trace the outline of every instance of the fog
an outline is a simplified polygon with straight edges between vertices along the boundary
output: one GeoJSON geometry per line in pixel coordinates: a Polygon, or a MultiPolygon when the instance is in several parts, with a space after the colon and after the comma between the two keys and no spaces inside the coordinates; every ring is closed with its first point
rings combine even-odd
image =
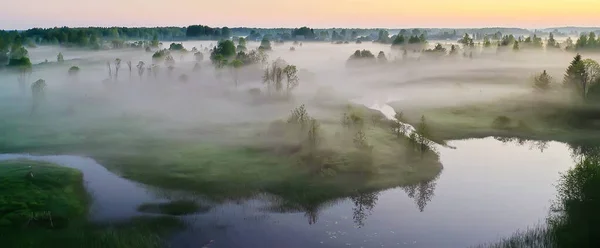
{"type": "MultiPolygon", "coordinates": [[[[56,47],[41,47],[28,49],[33,64],[47,60],[52,63],[35,65],[27,81],[32,82],[43,78],[47,83],[45,104],[36,114],[60,117],[59,113],[69,110],[75,112],[75,121],[81,121],[91,125],[114,117],[140,116],[157,121],[148,122],[144,127],[154,131],[177,129],[216,128],[208,133],[217,134],[219,140],[226,139],[222,135],[237,133],[226,125],[244,124],[241,128],[285,118],[294,107],[305,103],[310,114],[322,119],[338,120],[341,112],[331,107],[352,102],[368,105],[393,101],[404,109],[426,106],[447,106],[480,101],[486,101],[532,92],[531,77],[545,69],[556,79],[560,80],[573,55],[565,52],[537,51],[526,51],[497,53],[493,51],[475,52],[472,59],[458,55],[454,57],[424,58],[417,53],[409,52],[409,58],[402,60],[402,51],[393,49],[388,45],[372,43],[354,44],[305,43],[290,52],[291,42],[280,45],[274,44],[273,51],[268,53],[269,61],[281,58],[299,68],[299,85],[293,92],[292,100],[272,102],[257,101],[248,93],[248,89],[259,88],[264,93],[266,88],[262,83],[262,69],[260,65],[243,66],[239,72],[239,87],[234,86],[232,69],[215,70],[209,60],[207,48],[216,45],[215,41],[182,42],[186,49],[198,48],[204,55],[199,73],[192,71],[195,61],[192,53],[182,54],[174,53],[176,64],[172,75],[168,76],[167,70],[163,64],[156,79],[147,72],[139,79],[136,64],[143,60],[147,66],[151,64],[152,53],[137,49],[98,51],[69,50],[56,47]],[[354,50],[368,49],[375,55],[383,50],[389,63],[357,67],[346,67],[346,62],[354,50]],[[122,60],[118,80],[108,87],[102,82],[109,77],[106,62],[110,60],[113,74],[115,74],[114,61],[117,57],[122,60]],[[70,66],[77,66],[82,69],[77,77],[69,77],[67,72],[70,66]],[[61,51],[66,61],[62,64],[56,64],[56,56],[61,51]],[[186,84],[177,79],[182,74],[188,75],[189,79],[186,84]],[[127,64],[127,60],[132,62],[131,78],[127,64]]],[[[16,74],[4,72],[0,76],[2,83],[0,92],[4,106],[20,106],[23,115],[29,114],[30,91],[25,96],[19,91],[16,74]]],[[[255,42],[248,42],[248,50],[255,49],[259,44],[255,42]]]]}

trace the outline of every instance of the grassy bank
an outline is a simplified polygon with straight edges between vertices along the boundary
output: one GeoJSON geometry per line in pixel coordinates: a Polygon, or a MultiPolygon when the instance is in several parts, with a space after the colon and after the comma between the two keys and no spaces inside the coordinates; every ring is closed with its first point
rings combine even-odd
{"type": "Polygon", "coordinates": [[[61,167],[46,163],[19,160],[13,161],[0,162],[0,244],[4,247],[117,247],[127,248],[138,247],[163,247],[165,243],[161,236],[169,234],[172,230],[182,227],[182,223],[175,219],[163,217],[159,218],[137,218],[127,222],[101,225],[89,223],[87,219],[87,215],[90,199],[84,188],[82,180],[82,174],[77,170],[61,167]]]}
{"type": "Polygon", "coordinates": [[[136,115],[105,114],[107,110],[94,105],[89,113],[63,114],[49,105],[44,112],[31,116],[15,107],[3,109],[0,125],[0,152],[7,153],[67,154],[89,156],[116,173],[132,180],[169,189],[188,190],[203,194],[215,200],[249,197],[261,192],[272,193],[293,202],[304,203],[322,202],[351,195],[358,191],[372,191],[410,184],[432,179],[440,173],[442,167],[434,153],[424,156],[413,154],[408,147],[406,140],[396,138],[381,113],[361,107],[364,113],[366,138],[372,148],[372,162],[363,165],[353,156],[357,154],[352,144],[352,139],[341,139],[344,134],[340,122],[345,105],[320,106],[321,112],[314,114],[321,124],[322,136],[321,154],[326,154],[328,166],[334,166],[334,170],[315,171],[310,162],[302,162],[304,154],[298,151],[297,146],[271,142],[274,138],[265,134],[273,120],[261,122],[222,124],[177,125],[167,120],[136,115]]]}
{"type": "Polygon", "coordinates": [[[553,140],[565,142],[576,142],[584,140],[595,140],[600,139],[600,132],[597,132],[598,122],[595,117],[600,110],[592,105],[575,104],[564,99],[565,95],[553,94],[544,95],[532,93],[483,102],[452,106],[438,107],[425,107],[405,109],[401,103],[393,103],[389,104],[397,111],[402,111],[410,125],[416,125],[422,116],[426,117],[429,124],[432,128],[432,136],[439,141],[443,141],[494,136],[505,137],[514,137],[537,140],[553,140]]]}

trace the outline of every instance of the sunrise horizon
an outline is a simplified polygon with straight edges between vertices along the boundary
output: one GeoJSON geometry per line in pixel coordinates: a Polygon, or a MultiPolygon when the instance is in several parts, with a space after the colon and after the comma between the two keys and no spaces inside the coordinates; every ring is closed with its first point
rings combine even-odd
{"type": "Polygon", "coordinates": [[[426,2],[399,3],[387,0],[372,2],[361,0],[334,0],[326,2],[309,0],[293,4],[287,1],[263,0],[250,1],[234,0],[227,2],[212,2],[200,3],[190,0],[176,0],[164,3],[153,0],[147,3],[139,0],[124,3],[116,0],[108,0],[101,3],[66,0],[58,0],[42,8],[30,8],[31,5],[46,4],[40,0],[12,3],[13,7],[0,10],[0,29],[9,30],[19,30],[32,28],[71,27],[154,27],[173,26],[180,27],[199,24],[216,27],[290,28],[306,26],[314,28],[470,28],[496,27],[538,29],[557,27],[597,27],[600,20],[596,10],[600,9],[600,1],[590,0],[533,0],[529,1],[507,0],[499,4],[483,4],[476,0],[461,0],[450,3],[442,0],[433,0],[426,2]]]}

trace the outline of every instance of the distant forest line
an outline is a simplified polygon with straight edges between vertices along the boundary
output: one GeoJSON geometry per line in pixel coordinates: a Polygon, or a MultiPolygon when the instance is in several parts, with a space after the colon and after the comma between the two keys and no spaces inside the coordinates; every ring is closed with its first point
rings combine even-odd
{"type": "Polygon", "coordinates": [[[38,44],[57,44],[75,46],[87,46],[100,39],[109,40],[117,39],[128,40],[146,40],[157,39],[167,41],[198,40],[217,40],[239,36],[246,36],[248,40],[257,40],[270,35],[273,39],[292,40],[353,40],[360,36],[376,36],[380,30],[384,30],[392,34],[404,33],[410,35],[416,35],[425,34],[428,39],[459,39],[466,33],[480,39],[487,35],[498,33],[518,35],[548,35],[551,31],[556,36],[578,35],[582,32],[595,32],[600,33],[600,28],[566,27],[531,30],[520,28],[460,28],[456,29],[446,28],[413,28],[409,29],[357,28],[339,28],[313,29],[308,27],[292,28],[261,28],[239,27],[230,28],[226,27],[212,27],[201,25],[192,25],[185,27],[74,27],[34,28],[26,30],[0,30],[0,43],[12,43],[15,37],[19,36],[23,39],[38,44]]]}

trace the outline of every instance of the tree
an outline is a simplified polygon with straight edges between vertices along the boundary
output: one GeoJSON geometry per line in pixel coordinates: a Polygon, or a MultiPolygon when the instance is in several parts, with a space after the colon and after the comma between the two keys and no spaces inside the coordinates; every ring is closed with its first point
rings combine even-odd
{"type": "Polygon", "coordinates": [[[321,137],[320,125],[316,119],[312,118],[311,117],[308,123],[308,131],[306,141],[306,145],[308,146],[309,152],[313,157],[314,155],[318,149],[320,143],[321,137]]]}
{"type": "Polygon", "coordinates": [[[406,123],[406,121],[404,117],[402,112],[399,112],[395,114],[394,118],[391,123],[391,127],[393,132],[396,134],[397,138],[399,138],[405,135],[406,135],[407,129],[404,123],[406,123]]]}
{"type": "Polygon", "coordinates": [[[165,58],[165,66],[170,67],[175,65],[175,60],[172,55],[168,54],[165,58]]]}
{"type": "Polygon", "coordinates": [[[568,37],[565,42],[565,50],[575,50],[575,46],[572,39],[570,38],[572,37],[568,37]]]}
{"type": "Polygon", "coordinates": [[[211,60],[215,64],[219,62],[223,59],[227,59],[228,60],[233,58],[236,54],[235,46],[233,42],[229,40],[223,40],[218,42],[217,47],[212,50],[211,55],[211,60]],[[217,57],[220,55],[222,57],[217,57]]]}
{"type": "Polygon", "coordinates": [[[458,41],[459,43],[464,45],[466,47],[474,47],[474,43],[473,39],[468,35],[470,34],[465,33],[462,39],[458,41]]]}
{"type": "Polygon", "coordinates": [[[416,128],[415,132],[412,133],[415,134],[416,132],[416,136],[412,136],[417,139],[416,140],[417,149],[421,154],[422,155],[426,152],[430,150],[431,150],[431,142],[430,140],[426,138],[430,136],[430,131],[428,126],[426,122],[425,116],[422,116],[420,121],[416,128]]]}
{"type": "Polygon", "coordinates": [[[8,54],[10,45],[9,44],[8,40],[0,35],[0,67],[6,66],[8,64],[9,58],[8,54]]]}
{"type": "Polygon", "coordinates": [[[234,71],[234,79],[236,89],[238,85],[238,78],[239,68],[243,66],[243,62],[237,59],[234,59],[230,64],[234,71]]]}
{"type": "Polygon", "coordinates": [[[59,52],[57,56],[57,61],[58,63],[62,63],[64,62],[64,58],[62,53],[59,52]]]}
{"type": "Polygon", "coordinates": [[[245,48],[247,41],[246,43],[246,39],[242,37],[239,37],[238,40],[238,45],[244,46],[245,48]]]}
{"type": "Polygon", "coordinates": [[[389,32],[386,30],[379,30],[378,37],[379,38],[375,41],[384,44],[389,44],[390,42],[389,32]]]}
{"type": "Polygon", "coordinates": [[[204,57],[203,53],[199,52],[195,52],[197,53],[194,53],[194,57],[197,62],[202,62],[204,57]]]}
{"type": "Polygon", "coordinates": [[[44,93],[46,85],[45,81],[41,79],[38,80],[32,84],[31,88],[33,100],[32,111],[31,109],[31,113],[32,115],[44,99],[44,93]]]}
{"type": "Polygon", "coordinates": [[[183,43],[171,43],[169,47],[169,50],[174,51],[181,51],[185,50],[185,49],[182,44],[183,43]]]}
{"type": "Polygon", "coordinates": [[[289,95],[294,88],[296,88],[299,84],[299,79],[297,75],[298,70],[296,66],[294,65],[286,65],[283,70],[284,75],[285,74],[287,82],[286,89],[286,93],[289,95]]]}
{"type": "Polygon", "coordinates": [[[106,64],[108,68],[109,78],[111,81],[112,79],[112,72],[111,65],[109,61],[107,61],[106,64]]]}
{"type": "Polygon", "coordinates": [[[263,83],[267,85],[267,90],[269,94],[271,93],[273,88],[279,94],[283,89],[283,84],[284,72],[283,70],[287,64],[283,59],[278,58],[278,59],[272,62],[270,67],[266,67],[263,77],[263,83]]]}
{"type": "Polygon", "coordinates": [[[158,47],[159,45],[158,35],[156,34],[154,34],[152,40],[150,44],[151,47],[158,47]]]}
{"type": "Polygon", "coordinates": [[[550,32],[549,37],[547,43],[547,48],[558,48],[559,46],[557,41],[555,40],[554,35],[552,32],[550,32]]]}
{"type": "Polygon", "coordinates": [[[30,60],[28,56],[28,52],[20,43],[16,42],[11,49],[9,57],[8,67],[17,69],[19,73],[18,80],[19,85],[22,93],[26,93],[26,86],[28,77],[32,71],[32,65],[30,60]]]}
{"type": "Polygon", "coordinates": [[[534,86],[537,90],[544,91],[549,89],[552,81],[552,77],[547,74],[546,70],[544,70],[542,74],[539,75],[534,78],[534,86]]]}
{"type": "Polygon", "coordinates": [[[266,51],[272,50],[271,43],[269,39],[265,37],[266,38],[263,38],[259,47],[259,50],[268,50],[266,51]]]}
{"type": "Polygon", "coordinates": [[[449,55],[456,55],[458,53],[457,49],[455,45],[451,45],[451,49],[450,50],[449,55]]]}
{"type": "Polygon", "coordinates": [[[377,60],[380,63],[387,63],[388,61],[383,51],[381,51],[378,53],[377,60]]]}
{"type": "Polygon", "coordinates": [[[238,42],[237,51],[247,51],[246,44],[246,39],[242,37],[240,37],[239,39],[238,37],[238,42]]]}
{"type": "Polygon", "coordinates": [[[120,58],[116,58],[115,61],[115,80],[118,80],[118,75],[121,64],[121,60],[120,58]]]}
{"type": "Polygon", "coordinates": [[[127,63],[129,71],[129,78],[131,81],[132,75],[132,62],[130,61],[125,62],[127,63]]]}
{"type": "Polygon", "coordinates": [[[419,39],[420,43],[426,43],[427,41],[426,37],[424,33],[421,33],[420,37],[419,35],[419,39]]]}
{"type": "Polygon", "coordinates": [[[491,47],[491,43],[489,38],[487,37],[488,36],[484,37],[484,44],[483,44],[485,48],[491,47]]]}
{"type": "Polygon", "coordinates": [[[519,49],[519,42],[518,41],[514,41],[513,46],[513,51],[518,51],[519,49]]]}
{"type": "Polygon", "coordinates": [[[145,69],[145,63],[143,61],[139,61],[136,67],[137,67],[138,71],[138,75],[140,79],[141,82],[142,78],[142,77],[144,73],[145,69]]]}
{"type": "Polygon", "coordinates": [[[593,96],[593,100],[598,101],[598,89],[600,86],[600,64],[594,60],[590,59],[584,59],[583,61],[585,72],[584,76],[585,92],[585,98],[587,99],[593,96]],[[591,91],[594,94],[590,94],[591,91]]]}
{"type": "Polygon", "coordinates": [[[404,45],[406,41],[404,36],[400,34],[401,35],[395,36],[397,37],[393,40],[392,44],[392,47],[398,47],[404,45]]]}
{"type": "Polygon", "coordinates": [[[227,27],[223,27],[221,30],[221,37],[225,39],[229,39],[230,38],[232,34],[231,30],[227,27]]]}
{"type": "Polygon", "coordinates": [[[580,54],[577,54],[572,61],[566,71],[563,81],[563,85],[577,92],[585,100],[587,90],[586,86],[586,79],[585,81],[586,76],[585,65],[580,54]]]}

